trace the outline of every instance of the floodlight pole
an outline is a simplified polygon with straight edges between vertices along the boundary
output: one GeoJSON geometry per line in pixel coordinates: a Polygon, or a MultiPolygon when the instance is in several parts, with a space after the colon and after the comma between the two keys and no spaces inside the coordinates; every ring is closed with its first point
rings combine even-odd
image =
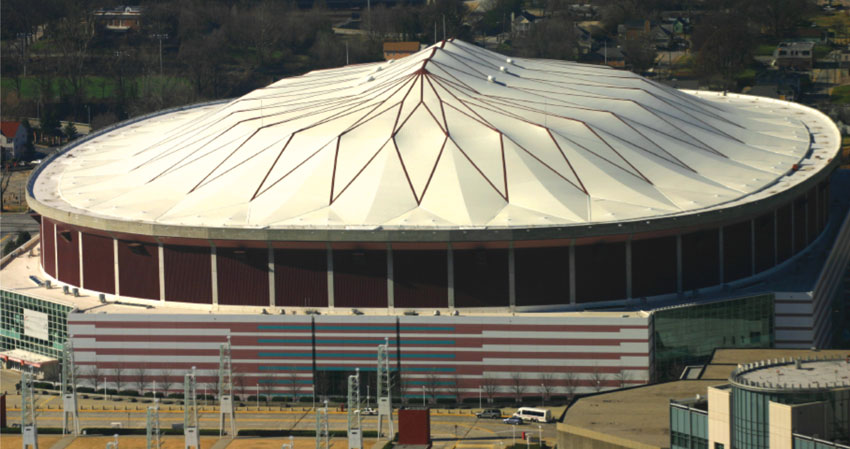
{"type": "MultiPolygon", "coordinates": [[[[394,430],[391,394],[391,375],[389,361],[389,345],[388,338],[385,338],[385,343],[378,346],[377,357],[377,381],[376,398],[378,406],[378,423],[377,434],[380,439],[382,433],[385,419],[388,425],[388,429],[387,438],[391,441],[394,437],[394,430]]],[[[368,402],[368,393],[367,395],[367,404],[368,402]]]]}
{"type": "Polygon", "coordinates": [[[74,355],[73,346],[69,335],[62,349],[62,368],[61,387],[63,406],[63,417],[62,421],[63,431],[63,436],[68,430],[70,417],[72,427],[68,433],[72,433],[76,436],[80,433],[79,412],[78,414],[74,355]]]}
{"type": "Polygon", "coordinates": [[[38,438],[35,403],[33,387],[33,381],[32,370],[28,371],[24,369],[22,372],[21,383],[21,422],[22,444],[23,449],[38,449],[38,438]]]}
{"type": "Polygon", "coordinates": [[[159,407],[158,401],[155,397],[154,401],[155,405],[147,407],[146,430],[146,449],[160,449],[162,444],[160,436],[159,407]]]}
{"type": "Polygon", "coordinates": [[[219,419],[220,437],[224,434],[225,421],[229,418],[230,422],[230,436],[235,438],[236,430],[235,416],[233,404],[233,387],[232,368],[231,345],[230,336],[227,336],[227,342],[220,346],[219,386],[218,394],[220,405],[219,419]]]}
{"type": "Polygon", "coordinates": [[[347,428],[348,440],[348,449],[362,449],[363,445],[362,438],[360,391],[359,374],[359,368],[357,368],[354,375],[348,376],[348,387],[347,410],[348,424],[347,428]]]}
{"type": "Polygon", "coordinates": [[[318,408],[316,410],[316,449],[330,449],[329,436],[328,411],[328,401],[324,400],[324,407],[318,408]]]}

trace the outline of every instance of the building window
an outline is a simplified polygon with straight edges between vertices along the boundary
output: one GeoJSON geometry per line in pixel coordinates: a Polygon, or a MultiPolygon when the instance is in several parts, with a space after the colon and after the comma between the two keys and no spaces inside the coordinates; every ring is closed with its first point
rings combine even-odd
{"type": "Polygon", "coordinates": [[[714,449],[725,449],[724,446],[724,444],[716,442],[714,444],[714,449]]]}

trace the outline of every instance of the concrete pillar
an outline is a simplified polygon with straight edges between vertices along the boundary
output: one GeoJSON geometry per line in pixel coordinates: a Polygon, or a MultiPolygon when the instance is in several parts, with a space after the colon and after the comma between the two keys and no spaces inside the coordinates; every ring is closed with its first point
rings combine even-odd
{"type": "Polygon", "coordinates": [[[269,286],[269,307],[276,307],[275,277],[275,266],[274,253],[274,249],[269,243],[268,250],[268,264],[269,280],[268,278],[269,286]]]}
{"type": "Polygon", "coordinates": [[[508,270],[509,292],[509,306],[512,311],[515,310],[516,304],[516,288],[515,265],[515,258],[514,245],[511,241],[508,248],[508,270]]]}
{"type": "Polygon", "coordinates": [[[719,284],[724,284],[724,228],[725,227],[721,226],[718,231],[719,235],[718,242],[719,240],[719,249],[718,247],[719,255],[719,284]]]}
{"type": "Polygon", "coordinates": [[[166,269],[165,271],[164,250],[164,246],[162,243],[158,243],[159,279],[159,291],[160,301],[165,301],[165,277],[166,269]]]}
{"type": "Polygon", "coordinates": [[[625,260],[626,272],[626,298],[632,298],[632,256],[632,238],[631,234],[626,242],[625,260]]]}
{"type": "Polygon", "coordinates": [[[328,308],[334,308],[334,286],[333,263],[333,251],[330,243],[326,243],[327,272],[328,301],[328,308]]]}
{"type": "Polygon", "coordinates": [[[682,235],[677,233],[676,238],[676,252],[677,274],[677,293],[683,293],[683,252],[682,235]]]}
{"type": "Polygon", "coordinates": [[[78,254],[79,262],[78,260],[79,270],[79,277],[80,281],[79,286],[84,289],[84,266],[83,249],[82,232],[78,231],[78,254]]]}
{"type": "Polygon", "coordinates": [[[119,272],[120,270],[119,259],[118,240],[113,237],[113,243],[114,265],[114,275],[115,293],[116,297],[120,295],[120,276],[119,272]]]}
{"type": "Polygon", "coordinates": [[[569,273],[570,295],[570,304],[576,304],[576,285],[575,256],[575,240],[572,240],[570,244],[569,251],[569,273]]]}
{"type": "Polygon", "coordinates": [[[210,242],[211,248],[211,266],[212,298],[212,302],[213,306],[217,306],[218,304],[217,272],[217,251],[216,247],[214,243],[210,242]]]}
{"type": "Polygon", "coordinates": [[[450,241],[447,246],[447,283],[448,307],[451,309],[455,308],[454,276],[453,257],[453,249],[450,241]]]}
{"type": "Polygon", "coordinates": [[[387,275],[387,305],[390,310],[394,309],[394,270],[392,245],[389,243],[386,244],[387,258],[387,269],[386,267],[387,275]]]}

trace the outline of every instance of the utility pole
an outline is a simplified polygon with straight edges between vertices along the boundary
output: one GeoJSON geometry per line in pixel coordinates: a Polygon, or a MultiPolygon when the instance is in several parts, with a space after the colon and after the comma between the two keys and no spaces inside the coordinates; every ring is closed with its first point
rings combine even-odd
{"type": "Polygon", "coordinates": [[[23,370],[21,380],[21,422],[22,444],[23,449],[38,449],[38,438],[35,403],[33,387],[33,380],[32,371],[23,370]]]}
{"type": "Polygon", "coordinates": [[[382,433],[384,420],[388,423],[389,430],[386,437],[391,441],[394,437],[393,412],[392,407],[391,392],[392,388],[391,381],[391,374],[389,366],[389,347],[388,338],[385,338],[385,343],[378,346],[377,359],[377,384],[376,395],[378,407],[378,423],[377,434],[380,439],[382,433]]]}
{"type": "Polygon", "coordinates": [[[71,339],[71,335],[63,345],[61,388],[63,404],[63,418],[62,422],[63,430],[63,435],[67,432],[69,416],[73,422],[70,431],[75,436],[79,434],[80,430],[79,415],[77,405],[77,397],[75,371],[74,354],[71,339]]]}
{"type": "Polygon", "coordinates": [[[159,61],[160,71],[160,75],[161,77],[163,73],[162,50],[162,40],[167,38],[168,40],[169,36],[166,32],[165,34],[154,34],[150,36],[153,38],[158,39],[159,43],[159,61]]]}
{"type": "Polygon", "coordinates": [[[224,433],[225,420],[229,418],[230,422],[230,438],[236,437],[236,427],[234,410],[233,405],[233,387],[232,368],[231,347],[230,336],[227,336],[227,342],[220,345],[219,387],[218,393],[220,405],[220,417],[219,421],[220,427],[220,438],[224,433]]]}
{"type": "Polygon", "coordinates": [[[324,400],[324,407],[316,409],[316,449],[330,449],[329,436],[328,411],[328,401],[324,400]]]}
{"type": "Polygon", "coordinates": [[[347,418],[348,424],[347,428],[348,440],[348,449],[362,449],[363,445],[362,438],[361,413],[359,373],[359,368],[357,368],[354,375],[350,375],[348,378],[347,418]]]}
{"type": "Polygon", "coordinates": [[[191,373],[185,373],[184,382],[184,449],[200,449],[199,432],[198,411],[196,393],[197,393],[196,382],[196,369],[193,365],[191,373]]]}

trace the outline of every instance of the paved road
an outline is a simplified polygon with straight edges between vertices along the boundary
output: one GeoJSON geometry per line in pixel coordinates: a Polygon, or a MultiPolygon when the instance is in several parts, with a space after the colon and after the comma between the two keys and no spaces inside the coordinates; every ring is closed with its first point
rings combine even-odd
{"type": "Polygon", "coordinates": [[[0,217],[0,244],[5,245],[8,239],[13,239],[20,231],[26,231],[33,235],[39,232],[39,224],[26,213],[3,213],[0,217]]]}

